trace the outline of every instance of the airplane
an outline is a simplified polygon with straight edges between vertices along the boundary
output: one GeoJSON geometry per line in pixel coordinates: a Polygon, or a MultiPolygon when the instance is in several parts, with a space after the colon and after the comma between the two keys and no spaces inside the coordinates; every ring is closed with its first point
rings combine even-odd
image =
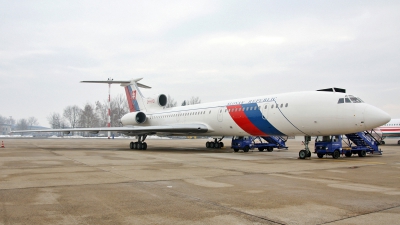
{"type": "Polygon", "coordinates": [[[168,108],[165,107],[168,101],[167,97],[164,93],[154,97],[144,97],[139,88],[151,88],[138,82],[142,78],[123,81],[80,81],[84,83],[111,83],[120,84],[125,89],[130,111],[120,119],[121,127],[78,128],[70,129],[57,129],[16,131],[12,133],[25,132],[63,132],[67,134],[74,131],[87,131],[91,133],[97,133],[101,131],[109,131],[121,133],[125,135],[138,137],[138,142],[130,142],[130,149],[136,149],[147,150],[147,144],[145,140],[148,135],[169,136],[210,136],[214,138],[214,142],[206,142],[206,148],[219,148],[224,146],[222,139],[226,136],[267,136],[271,135],[284,136],[305,136],[304,147],[299,153],[299,158],[304,159],[312,156],[308,146],[312,136],[323,136],[353,133],[372,129],[387,123],[391,118],[387,113],[378,108],[363,102],[360,98],[346,94],[346,89],[336,88],[330,88],[311,91],[285,93],[252,97],[168,108]]]}
{"type": "MultiPolygon", "coordinates": [[[[378,135],[382,137],[382,139],[383,139],[387,137],[400,137],[400,119],[391,119],[389,122],[379,127],[373,129],[378,135]]],[[[381,142],[381,144],[385,144],[386,143],[382,140],[381,142]]],[[[398,144],[400,145],[400,140],[398,140],[398,144]]]]}

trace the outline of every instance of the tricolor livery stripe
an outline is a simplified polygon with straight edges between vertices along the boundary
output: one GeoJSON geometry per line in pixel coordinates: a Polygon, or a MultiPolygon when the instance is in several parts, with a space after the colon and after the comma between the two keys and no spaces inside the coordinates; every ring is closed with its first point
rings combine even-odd
{"type": "Polygon", "coordinates": [[[391,135],[400,134],[400,127],[384,127],[382,128],[381,126],[380,130],[385,136],[385,134],[387,135],[391,135]]]}
{"type": "Polygon", "coordinates": [[[227,108],[231,117],[239,127],[240,127],[246,132],[252,135],[257,136],[282,135],[285,135],[274,127],[268,120],[264,119],[263,115],[258,107],[257,103],[248,103],[250,104],[233,105],[227,106],[227,108]]]}
{"type": "Polygon", "coordinates": [[[128,100],[128,104],[129,106],[130,112],[140,111],[140,109],[137,101],[136,94],[136,90],[132,90],[131,86],[126,86],[125,89],[126,95],[128,100]]]}

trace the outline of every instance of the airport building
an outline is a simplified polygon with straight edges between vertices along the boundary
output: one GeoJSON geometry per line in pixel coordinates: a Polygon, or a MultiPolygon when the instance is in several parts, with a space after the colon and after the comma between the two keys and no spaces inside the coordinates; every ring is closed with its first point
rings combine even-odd
{"type": "Polygon", "coordinates": [[[8,135],[11,131],[11,125],[7,124],[0,124],[0,134],[3,135],[8,135]]]}

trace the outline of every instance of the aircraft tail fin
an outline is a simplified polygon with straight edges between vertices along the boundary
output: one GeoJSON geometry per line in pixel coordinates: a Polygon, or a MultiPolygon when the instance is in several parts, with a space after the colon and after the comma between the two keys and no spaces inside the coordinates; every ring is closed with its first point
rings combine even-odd
{"type": "Polygon", "coordinates": [[[146,110],[144,102],[144,97],[139,88],[139,87],[144,88],[152,88],[150,87],[137,82],[143,78],[138,78],[140,79],[133,79],[128,83],[121,83],[121,84],[125,89],[125,91],[128,102],[130,112],[133,112],[146,110]]]}
{"type": "Polygon", "coordinates": [[[125,91],[128,102],[130,112],[134,112],[139,111],[146,110],[144,103],[144,97],[139,88],[147,88],[147,89],[152,88],[146,85],[137,82],[143,79],[144,78],[139,78],[137,79],[133,79],[129,81],[116,81],[112,80],[102,81],[80,81],[83,83],[102,83],[115,84],[119,84],[125,88],[125,91]]]}

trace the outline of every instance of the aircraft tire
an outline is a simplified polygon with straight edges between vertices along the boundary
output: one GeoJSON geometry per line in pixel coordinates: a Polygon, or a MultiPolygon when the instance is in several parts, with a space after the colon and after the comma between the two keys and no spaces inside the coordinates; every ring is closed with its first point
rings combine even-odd
{"type": "Polygon", "coordinates": [[[336,159],[340,157],[340,151],[336,149],[337,150],[334,150],[333,154],[332,152],[332,156],[335,160],[336,159]]]}
{"type": "Polygon", "coordinates": [[[138,142],[134,142],[133,147],[134,145],[134,149],[138,149],[138,142]]]}
{"type": "Polygon", "coordinates": [[[264,151],[264,148],[260,147],[257,149],[261,152],[264,151]]]}
{"type": "Polygon", "coordinates": [[[244,152],[249,152],[249,146],[245,146],[243,149],[244,152]]]}
{"type": "Polygon", "coordinates": [[[400,139],[398,142],[399,146],[400,144],[400,139]]]}
{"type": "Polygon", "coordinates": [[[308,150],[307,157],[311,157],[311,152],[309,151],[308,150]]]}
{"type": "Polygon", "coordinates": [[[209,142],[209,148],[214,148],[215,146],[214,142],[209,142]]]}
{"type": "Polygon", "coordinates": [[[144,142],[142,144],[142,150],[146,150],[147,148],[147,144],[148,143],[144,142]]]}
{"type": "Polygon", "coordinates": [[[220,147],[220,143],[216,142],[215,144],[214,142],[214,148],[219,149],[220,147]]]}
{"type": "Polygon", "coordinates": [[[320,153],[317,153],[318,158],[323,158],[324,154],[320,153]]]}
{"type": "Polygon", "coordinates": [[[299,158],[301,159],[305,159],[307,154],[308,153],[304,150],[300,150],[302,151],[299,151],[299,158]]]}
{"type": "Polygon", "coordinates": [[[235,151],[233,152],[238,152],[240,150],[236,148],[232,149],[235,151]]]}
{"type": "Polygon", "coordinates": [[[224,147],[224,143],[222,142],[218,142],[220,143],[220,147],[223,148],[224,147]]]}
{"type": "Polygon", "coordinates": [[[352,156],[352,152],[350,151],[346,151],[345,156],[347,157],[351,157],[352,156]]]}
{"type": "Polygon", "coordinates": [[[365,157],[366,156],[366,152],[367,151],[363,150],[359,152],[358,155],[360,157],[365,157]]]}
{"type": "Polygon", "coordinates": [[[130,149],[134,149],[134,143],[132,142],[130,142],[130,149]]]}
{"type": "Polygon", "coordinates": [[[381,141],[380,143],[381,145],[385,145],[385,141],[381,141]]]}
{"type": "Polygon", "coordinates": [[[142,143],[140,142],[139,141],[137,145],[139,150],[142,150],[142,143]]]}
{"type": "Polygon", "coordinates": [[[206,148],[210,148],[210,143],[208,142],[206,142],[206,148]]]}
{"type": "Polygon", "coordinates": [[[273,147],[267,147],[267,151],[270,152],[274,151],[273,150],[273,147]]]}

